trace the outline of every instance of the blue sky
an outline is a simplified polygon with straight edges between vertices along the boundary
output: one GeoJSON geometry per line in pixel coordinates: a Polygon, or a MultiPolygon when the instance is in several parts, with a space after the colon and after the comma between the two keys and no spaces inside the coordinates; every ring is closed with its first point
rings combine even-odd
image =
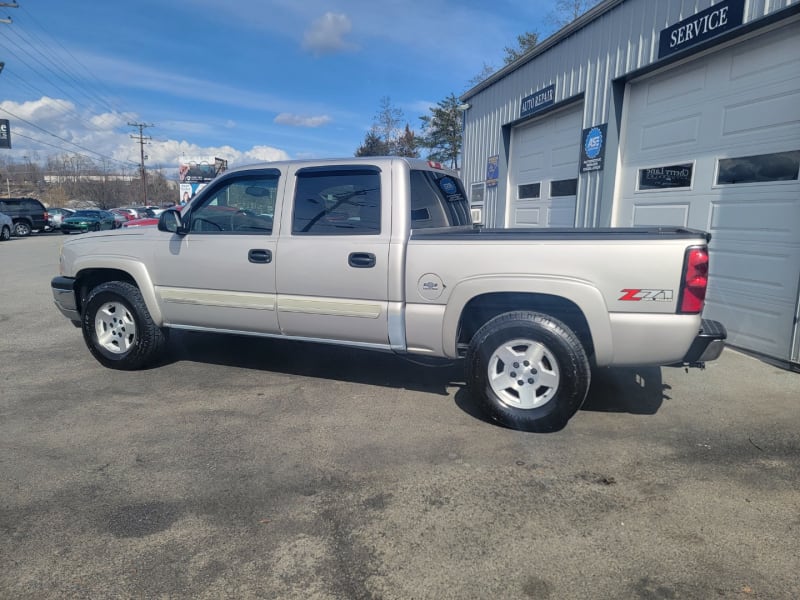
{"type": "Polygon", "coordinates": [[[0,24],[0,60],[6,63],[0,78],[0,117],[11,120],[12,150],[0,150],[14,160],[77,153],[99,161],[113,159],[113,165],[138,164],[139,151],[128,122],[154,124],[144,132],[153,139],[146,149],[148,167],[174,168],[182,157],[221,156],[236,165],[285,158],[351,156],[369,129],[383,97],[389,97],[414,130],[419,128],[419,117],[451,93],[460,94],[484,65],[502,66],[503,49],[525,31],[553,32],[548,20],[556,0],[527,1],[361,0],[238,0],[232,3],[207,0],[164,0],[66,2],[62,0],[17,0],[20,8],[0,8],[0,18],[11,17],[12,24],[0,24]]]}

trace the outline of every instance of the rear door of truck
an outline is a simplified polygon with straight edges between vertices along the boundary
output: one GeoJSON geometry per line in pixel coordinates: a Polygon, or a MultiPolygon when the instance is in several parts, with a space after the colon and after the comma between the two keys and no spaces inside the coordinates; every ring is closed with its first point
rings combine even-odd
{"type": "Polygon", "coordinates": [[[359,164],[290,168],[284,213],[276,260],[276,287],[278,291],[278,317],[281,330],[285,335],[345,341],[363,344],[388,345],[388,289],[391,218],[390,207],[391,173],[373,165],[359,164]]]}

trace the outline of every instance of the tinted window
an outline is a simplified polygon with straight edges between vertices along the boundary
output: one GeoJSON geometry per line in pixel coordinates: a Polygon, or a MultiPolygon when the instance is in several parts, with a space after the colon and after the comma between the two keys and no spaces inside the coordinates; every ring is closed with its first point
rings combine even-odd
{"type": "Polygon", "coordinates": [[[222,182],[206,195],[198,206],[193,206],[190,215],[191,231],[206,233],[270,234],[272,231],[278,180],[277,176],[240,177],[222,182]]]}
{"type": "Polygon", "coordinates": [[[380,173],[374,169],[347,169],[315,170],[298,173],[296,186],[292,227],[292,234],[309,235],[374,235],[380,233],[381,200],[380,185],[380,173]]]}
{"type": "Polygon", "coordinates": [[[532,183],[528,184],[523,184],[518,186],[518,199],[535,199],[540,197],[540,183],[532,183]]]}
{"type": "Polygon", "coordinates": [[[692,163],[671,165],[647,168],[639,170],[638,190],[644,190],[680,188],[688,188],[692,186],[693,165],[692,163]]]}
{"type": "Polygon", "coordinates": [[[551,182],[550,195],[552,197],[576,196],[577,192],[577,178],[572,178],[574,179],[559,180],[551,182]]]}
{"type": "Polygon", "coordinates": [[[800,150],[792,151],[725,159],[720,159],[716,184],[723,185],[749,183],[783,181],[797,180],[800,169],[800,150]]]}
{"type": "Polygon", "coordinates": [[[411,214],[411,228],[416,229],[465,225],[471,224],[469,208],[463,186],[459,180],[445,173],[425,170],[412,170],[410,174],[411,214]]]}

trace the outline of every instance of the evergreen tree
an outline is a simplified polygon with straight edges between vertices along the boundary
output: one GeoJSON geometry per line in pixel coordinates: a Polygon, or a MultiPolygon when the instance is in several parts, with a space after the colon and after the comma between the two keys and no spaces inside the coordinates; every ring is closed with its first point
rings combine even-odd
{"type": "Polygon", "coordinates": [[[385,141],[383,140],[374,127],[366,134],[363,144],[355,151],[355,156],[359,157],[372,156],[384,156],[389,155],[389,148],[385,141]]]}
{"type": "Polygon", "coordinates": [[[431,114],[419,118],[423,125],[423,134],[421,138],[420,145],[431,150],[427,158],[445,164],[454,169],[458,169],[462,145],[462,113],[459,109],[459,100],[452,92],[448,97],[441,101],[436,106],[431,108],[431,114]]]}
{"type": "Polygon", "coordinates": [[[411,158],[419,158],[419,152],[417,148],[418,142],[415,133],[410,128],[409,124],[407,122],[403,133],[397,140],[396,151],[396,155],[399,156],[411,158]]]}

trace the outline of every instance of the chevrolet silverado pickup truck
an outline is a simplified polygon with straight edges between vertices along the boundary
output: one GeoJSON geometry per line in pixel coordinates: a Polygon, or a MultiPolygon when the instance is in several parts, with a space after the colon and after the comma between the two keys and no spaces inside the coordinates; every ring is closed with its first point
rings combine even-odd
{"type": "Polygon", "coordinates": [[[708,233],[680,228],[547,229],[489,229],[473,226],[465,190],[457,174],[425,161],[393,157],[276,162],[230,170],[210,183],[181,211],[165,210],[156,226],[88,234],[64,242],[60,256],[60,274],[51,285],[57,308],[80,329],[91,354],[105,367],[132,370],[152,365],[163,350],[170,328],[303,340],[445,359],[464,359],[469,392],[491,417],[509,427],[532,431],[558,430],[580,408],[588,391],[592,369],[609,366],[658,365],[700,366],[720,355],[726,334],[722,324],[701,318],[708,278],[708,233]]]}

